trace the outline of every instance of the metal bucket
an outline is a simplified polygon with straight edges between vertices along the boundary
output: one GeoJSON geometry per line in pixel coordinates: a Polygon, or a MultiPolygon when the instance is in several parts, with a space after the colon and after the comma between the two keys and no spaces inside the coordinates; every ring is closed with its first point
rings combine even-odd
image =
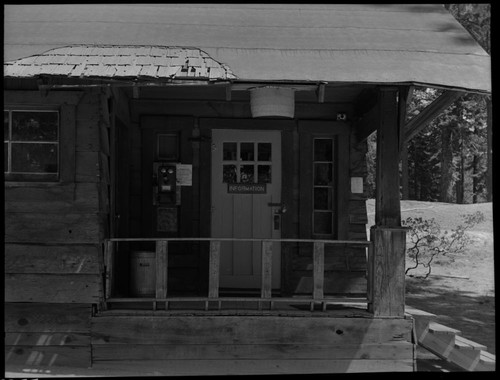
{"type": "Polygon", "coordinates": [[[132,296],[139,297],[155,297],[156,288],[155,252],[149,251],[135,251],[131,253],[130,266],[131,274],[130,291],[132,296]]]}
{"type": "Polygon", "coordinates": [[[261,87],[250,89],[251,101],[251,112],[253,117],[281,117],[294,118],[294,111],[295,101],[294,90],[290,88],[276,87],[261,87]]]}

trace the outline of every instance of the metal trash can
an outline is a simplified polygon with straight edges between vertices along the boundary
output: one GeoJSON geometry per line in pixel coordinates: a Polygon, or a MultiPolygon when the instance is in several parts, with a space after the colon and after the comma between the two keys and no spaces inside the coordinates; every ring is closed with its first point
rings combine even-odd
{"type": "Polygon", "coordinates": [[[132,296],[139,297],[154,297],[156,292],[155,252],[149,251],[135,251],[131,253],[130,267],[131,273],[130,292],[132,296]]]}

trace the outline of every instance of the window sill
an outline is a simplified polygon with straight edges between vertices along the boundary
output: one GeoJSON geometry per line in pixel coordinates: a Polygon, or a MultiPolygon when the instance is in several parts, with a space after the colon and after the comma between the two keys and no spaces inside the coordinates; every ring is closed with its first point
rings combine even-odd
{"type": "Polygon", "coordinates": [[[25,187],[37,187],[41,188],[58,187],[68,184],[60,181],[50,181],[52,182],[44,181],[8,181],[7,178],[4,182],[6,188],[25,187]]]}

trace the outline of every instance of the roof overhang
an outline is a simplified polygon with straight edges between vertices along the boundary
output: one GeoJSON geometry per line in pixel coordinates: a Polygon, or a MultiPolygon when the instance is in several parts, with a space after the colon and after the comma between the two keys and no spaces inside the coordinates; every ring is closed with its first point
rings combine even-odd
{"type": "MultiPolygon", "coordinates": [[[[102,45],[147,47],[154,46],[181,46],[199,50],[235,75],[224,79],[239,88],[250,83],[325,83],[329,85],[350,83],[365,84],[410,84],[481,93],[491,93],[491,66],[490,57],[452,16],[439,4],[171,4],[76,4],[58,5],[9,5],[5,7],[5,59],[12,60],[43,53],[52,48],[87,43],[102,45]]],[[[143,81],[137,73],[131,77],[114,77],[115,81],[143,81]]],[[[164,82],[162,78],[145,79],[150,83],[164,82]]],[[[186,77],[181,80],[193,82],[193,78],[186,77]]]]}

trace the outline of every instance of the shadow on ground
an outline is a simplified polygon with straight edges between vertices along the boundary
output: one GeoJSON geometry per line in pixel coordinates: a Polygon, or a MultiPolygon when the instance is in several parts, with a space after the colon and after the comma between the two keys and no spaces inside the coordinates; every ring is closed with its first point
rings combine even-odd
{"type": "Polygon", "coordinates": [[[493,295],[481,295],[471,292],[457,290],[457,287],[451,285],[439,278],[433,278],[432,276],[427,279],[411,278],[407,278],[406,287],[406,304],[415,308],[429,312],[436,315],[435,321],[447,326],[461,331],[463,337],[476,342],[487,346],[489,352],[495,355],[495,299],[493,295]]]}

